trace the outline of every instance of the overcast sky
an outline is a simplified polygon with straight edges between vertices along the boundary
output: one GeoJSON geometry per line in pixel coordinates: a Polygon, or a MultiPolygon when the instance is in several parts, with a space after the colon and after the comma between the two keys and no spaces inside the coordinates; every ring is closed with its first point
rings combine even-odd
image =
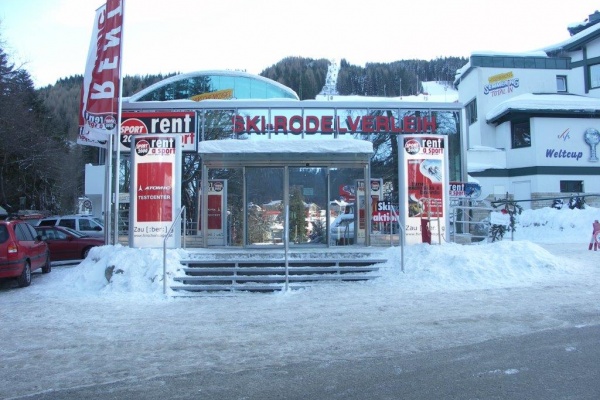
{"type": "MultiPolygon", "coordinates": [[[[354,65],[362,65],[366,62],[388,62],[404,59],[430,59],[453,56],[468,57],[473,51],[526,52],[568,40],[567,26],[583,21],[600,6],[596,0],[504,0],[500,2],[477,0],[307,0],[295,1],[273,0],[125,0],[124,54],[123,65],[125,75],[137,75],[217,69],[243,70],[256,74],[288,56],[335,59],[344,58],[354,65]]],[[[14,61],[29,71],[37,87],[55,83],[57,79],[83,73],[90,41],[95,10],[103,4],[104,0],[0,0],[0,37],[4,42],[4,48],[14,61]]]]}

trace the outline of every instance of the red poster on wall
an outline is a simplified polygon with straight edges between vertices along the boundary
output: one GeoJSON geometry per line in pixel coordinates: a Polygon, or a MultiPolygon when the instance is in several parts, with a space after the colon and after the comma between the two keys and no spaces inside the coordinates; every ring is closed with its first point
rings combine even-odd
{"type": "Polygon", "coordinates": [[[137,222],[153,222],[172,221],[173,217],[172,201],[173,189],[173,163],[169,162],[138,163],[137,192],[137,222]]]}
{"type": "MultiPolygon", "coordinates": [[[[216,179],[208,181],[208,191],[206,195],[207,205],[206,213],[207,231],[207,245],[226,245],[227,237],[227,211],[227,180],[222,180],[216,179]]],[[[203,237],[203,224],[202,187],[199,194],[198,221],[198,235],[203,237]]]]}
{"type": "Polygon", "coordinates": [[[181,191],[179,187],[181,180],[181,152],[179,136],[158,136],[145,135],[134,138],[131,156],[131,168],[132,172],[130,190],[130,222],[129,237],[131,247],[140,248],[162,247],[166,244],[170,248],[176,248],[180,246],[181,240],[181,224],[174,223],[181,212],[181,191]]]}
{"type": "Polygon", "coordinates": [[[430,217],[432,218],[443,217],[443,205],[442,164],[441,160],[427,159],[416,159],[407,161],[408,185],[408,217],[430,217]]]}
{"type": "Polygon", "coordinates": [[[222,219],[223,221],[221,205],[222,207],[222,194],[217,195],[209,194],[208,197],[208,229],[222,229],[222,219]]]}
{"type": "Polygon", "coordinates": [[[405,235],[406,243],[430,243],[433,236],[437,242],[441,242],[441,237],[445,233],[447,224],[447,195],[445,189],[447,185],[447,163],[448,155],[446,149],[447,137],[443,135],[404,135],[402,143],[403,148],[399,150],[400,162],[399,178],[401,191],[400,202],[401,216],[405,229],[405,235]]]}

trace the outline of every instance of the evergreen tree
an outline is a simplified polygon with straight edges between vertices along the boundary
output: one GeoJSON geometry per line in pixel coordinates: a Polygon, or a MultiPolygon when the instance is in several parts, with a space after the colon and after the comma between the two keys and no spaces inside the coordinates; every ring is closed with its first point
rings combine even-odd
{"type": "Polygon", "coordinates": [[[68,151],[68,147],[59,135],[55,134],[56,123],[46,108],[35,90],[31,77],[27,71],[12,64],[0,42],[0,202],[15,212],[19,209],[56,209],[63,200],[58,178],[64,161],[60,154],[68,151]]]}

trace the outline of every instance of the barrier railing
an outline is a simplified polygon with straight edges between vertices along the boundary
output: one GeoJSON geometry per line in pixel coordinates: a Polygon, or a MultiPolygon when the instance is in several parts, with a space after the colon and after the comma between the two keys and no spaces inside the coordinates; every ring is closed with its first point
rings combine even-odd
{"type": "Polygon", "coordinates": [[[489,217],[495,208],[481,205],[475,205],[474,207],[470,201],[469,203],[456,205],[451,208],[450,221],[452,229],[451,230],[451,242],[457,242],[457,235],[468,235],[470,239],[475,238],[481,241],[487,239],[489,226],[489,217]],[[478,213],[480,218],[474,219],[473,213],[478,213]]]}
{"type": "MultiPolygon", "coordinates": [[[[167,258],[166,256],[167,250],[166,246],[167,240],[172,234],[173,230],[177,223],[180,223],[181,220],[186,221],[186,208],[184,205],[171,225],[163,240],[163,294],[167,294],[167,281],[166,264],[167,258]],[[183,213],[183,219],[181,218],[183,213]]],[[[186,249],[186,230],[184,225],[183,234],[183,248],[186,249]]]]}

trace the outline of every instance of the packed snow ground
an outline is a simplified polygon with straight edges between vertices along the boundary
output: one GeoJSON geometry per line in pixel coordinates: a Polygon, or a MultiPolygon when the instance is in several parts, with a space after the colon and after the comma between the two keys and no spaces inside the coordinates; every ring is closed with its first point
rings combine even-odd
{"type": "MultiPolygon", "coordinates": [[[[162,250],[135,249],[119,246],[103,246],[92,251],[88,259],[75,266],[54,267],[50,274],[35,273],[31,287],[20,289],[4,281],[0,286],[1,321],[0,328],[0,399],[12,399],[64,389],[112,382],[163,379],[185,372],[207,370],[229,372],[306,361],[350,360],[447,348],[557,328],[600,324],[600,251],[588,251],[593,221],[600,218],[600,209],[588,207],[584,210],[552,209],[525,211],[521,214],[513,242],[508,235],[502,242],[467,245],[416,245],[405,248],[405,274],[400,271],[400,248],[379,249],[389,261],[381,269],[381,278],[368,282],[320,285],[306,289],[272,294],[240,294],[218,297],[172,298],[163,296],[162,269],[162,250]],[[109,265],[121,270],[108,284],[104,272],[109,265]],[[23,371],[31,378],[23,380],[23,371]]],[[[167,268],[173,271],[184,254],[183,250],[169,250],[167,268]]],[[[497,367],[518,372],[524,365],[497,367]]]]}

